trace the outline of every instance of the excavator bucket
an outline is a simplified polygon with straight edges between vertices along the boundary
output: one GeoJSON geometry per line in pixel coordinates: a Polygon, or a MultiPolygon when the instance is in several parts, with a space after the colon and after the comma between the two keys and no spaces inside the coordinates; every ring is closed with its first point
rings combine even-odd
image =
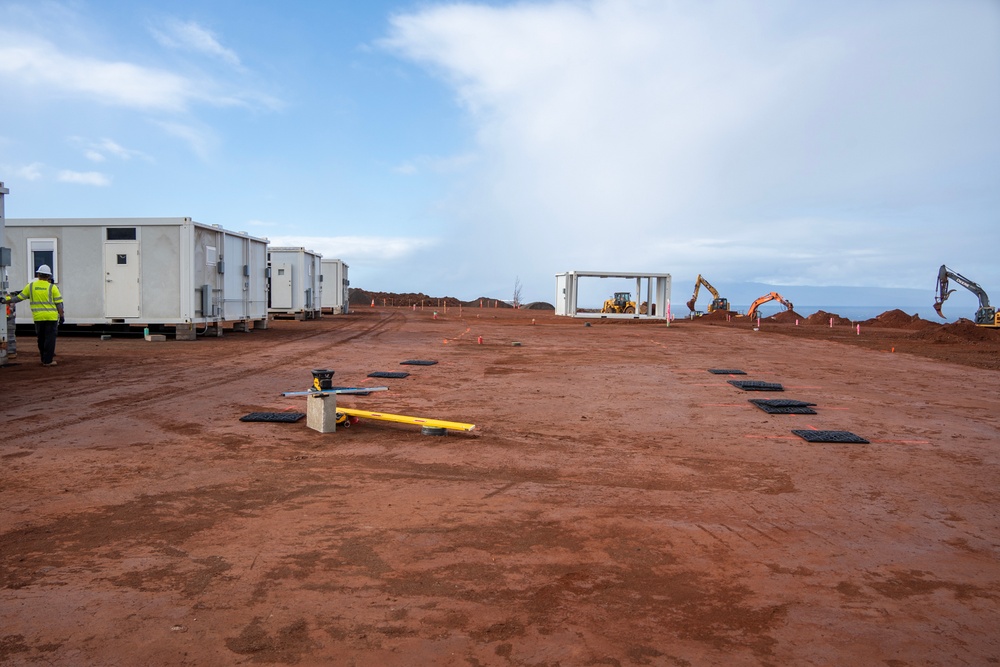
{"type": "Polygon", "coordinates": [[[947,317],[942,314],[942,308],[943,302],[937,299],[934,304],[934,309],[940,317],[945,318],[947,317]]]}
{"type": "Polygon", "coordinates": [[[695,299],[691,299],[693,300],[689,300],[686,304],[688,308],[691,312],[695,310],[695,299]]]}

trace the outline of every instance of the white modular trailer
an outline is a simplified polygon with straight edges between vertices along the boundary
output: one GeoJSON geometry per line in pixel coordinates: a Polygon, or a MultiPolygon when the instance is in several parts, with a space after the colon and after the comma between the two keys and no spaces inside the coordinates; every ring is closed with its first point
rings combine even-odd
{"type": "Polygon", "coordinates": [[[323,312],[345,314],[349,313],[349,292],[348,265],[339,259],[321,259],[322,306],[323,312]]]}
{"type": "MultiPolygon", "coordinates": [[[[11,251],[6,242],[4,211],[4,196],[10,192],[4,187],[4,183],[0,181],[0,294],[6,294],[9,289],[7,274],[11,260],[11,251]]],[[[0,304],[0,366],[6,365],[7,361],[8,331],[7,327],[6,306],[0,304]]]]}
{"type": "Polygon", "coordinates": [[[269,247],[268,254],[270,297],[268,312],[273,316],[289,316],[298,319],[312,319],[321,317],[322,303],[322,281],[321,254],[301,247],[269,247]]]}
{"type": "MultiPolygon", "coordinates": [[[[267,240],[182,217],[163,218],[7,219],[6,240],[12,251],[11,280],[18,285],[27,284],[39,264],[49,264],[64,297],[67,323],[76,324],[175,325],[178,338],[193,338],[197,326],[213,327],[218,334],[226,323],[238,330],[267,327],[267,240]]],[[[18,322],[32,321],[26,301],[18,304],[18,322]]]]}
{"type": "Polygon", "coordinates": [[[653,319],[670,321],[671,274],[667,273],[627,273],[584,271],[569,271],[564,273],[556,274],[555,315],[576,317],[590,317],[614,319],[653,319]],[[578,308],[581,278],[616,279],[635,280],[635,301],[645,303],[647,307],[644,312],[618,314],[614,313],[589,312],[578,308]]]}

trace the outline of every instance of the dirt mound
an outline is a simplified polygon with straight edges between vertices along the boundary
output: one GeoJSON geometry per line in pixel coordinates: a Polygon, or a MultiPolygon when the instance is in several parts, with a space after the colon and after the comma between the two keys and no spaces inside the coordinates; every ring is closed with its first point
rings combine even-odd
{"type": "Polygon", "coordinates": [[[814,325],[824,325],[829,326],[832,317],[834,325],[849,325],[853,323],[850,319],[842,317],[837,314],[827,312],[827,311],[820,310],[804,319],[805,324],[814,325]]]}
{"type": "Polygon", "coordinates": [[[718,310],[711,313],[707,313],[697,318],[698,320],[709,321],[727,321],[731,315],[734,316],[737,314],[733,311],[718,310]]]}
{"type": "Polygon", "coordinates": [[[911,328],[915,321],[920,320],[919,315],[909,315],[898,309],[892,309],[894,310],[886,311],[874,318],[865,321],[861,324],[871,327],[892,328],[911,328]]]}
{"type": "Polygon", "coordinates": [[[555,310],[554,305],[546,302],[533,302],[523,307],[529,310],[555,310]]]}
{"type": "Polygon", "coordinates": [[[766,318],[762,318],[762,321],[777,323],[794,323],[803,319],[801,315],[800,315],[793,310],[784,310],[766,318]]]}
{"type": "Polygon", "coordinates": [[[962,318],[953,323],[928,328],[914,334],[914,338],[936,342],[969,342],[1000,343],[1000,330],[978,326],[970,320],[962,318]]]}

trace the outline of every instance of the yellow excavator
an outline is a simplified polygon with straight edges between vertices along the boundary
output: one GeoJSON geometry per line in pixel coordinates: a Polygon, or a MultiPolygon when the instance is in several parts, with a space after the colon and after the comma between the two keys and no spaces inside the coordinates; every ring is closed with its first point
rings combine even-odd
{"type": "Polygon", "coordinates": [[[759,307],[765,303],[776,300],[785,306],[788,311],[793,310],[793,304],[776,292],[770,292],[770,293],[757,298],[751,305],[746,316],[751,319],[757,317],[759,307]]]}
{"type": "Polygon", "coordinates": [[[636,302],[632,300],[630,292],[615,292],[613,298],[605,300],[601,313],[632,314],[636,313],[636,302]]]}
{"type": "Polygon", "coordinates": [[[695,306],[700,288],[702,285],[710,292],[713,297],[712,302],[708,305],[707,312],[712,313],[718,311],[729,311],[729,300],[720,296],[718,292],[703,276],[699,274],[695,283],[693,295],[686,305],[692,313],[696,313],[695,306]]]}
{"type": "Polygon", "coordinates": [[[949,290],[949,279],[953,280],[978,296],[980,306],[975,315],[975,325],[992,328],[1000,328],[1000,312],[990,305],[988,296],[983,288],[976,283],[942,265],[939,270],[937,282],[937,291],[934,308],[938,315],[944,318],[941,308],[944,302],[955,289],[949,290]]]}

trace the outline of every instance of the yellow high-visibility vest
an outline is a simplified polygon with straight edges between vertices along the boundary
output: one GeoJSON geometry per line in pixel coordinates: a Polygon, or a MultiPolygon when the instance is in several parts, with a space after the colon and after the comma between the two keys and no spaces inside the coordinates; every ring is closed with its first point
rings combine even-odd
{"type": "Polygon", "coordinates": [[[63,300],[58,288],[52,283],[45,280],[37,279],[29,283],[17,296],[21,300],[30,300],[33,321],[57,321],[59,316],[57,304],[62,304],[63,300]]]}

